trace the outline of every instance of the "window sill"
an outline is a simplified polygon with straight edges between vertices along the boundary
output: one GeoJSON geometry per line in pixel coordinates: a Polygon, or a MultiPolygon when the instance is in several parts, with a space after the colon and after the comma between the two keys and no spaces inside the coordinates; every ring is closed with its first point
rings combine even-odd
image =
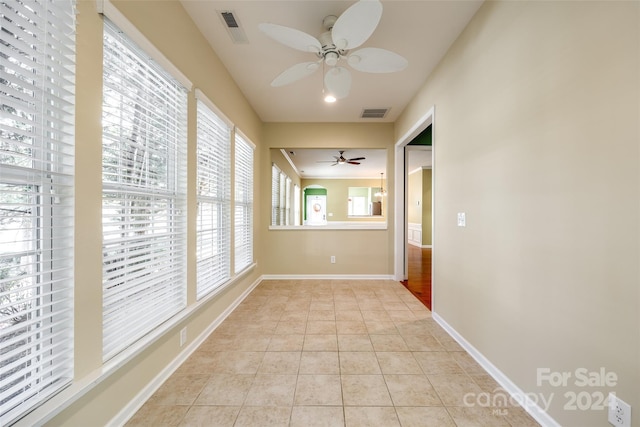
{"type": "Polygon", "coordinates": [[[340,222],[330,222],[325,225],[310,225],[288,226],[269,226],[269,230],[386,230],[388,227],[386,222],[355,222],[357,221],[349,222],[350,221],[340,222]]]}

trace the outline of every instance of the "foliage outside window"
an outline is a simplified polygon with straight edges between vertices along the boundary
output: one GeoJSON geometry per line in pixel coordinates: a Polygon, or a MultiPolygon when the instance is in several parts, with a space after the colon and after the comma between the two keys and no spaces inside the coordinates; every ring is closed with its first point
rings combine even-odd
{"type": "Polygon", "coordinates": [[[186,306],[186,129],[187,95],[186,89],[148,56],[131,40],[109,21],[105,20],[103,79],[103,159],[102,163],[103,199],[102,219],[103,225],[103,359],[107,360],[138,340],[186,306]]]}

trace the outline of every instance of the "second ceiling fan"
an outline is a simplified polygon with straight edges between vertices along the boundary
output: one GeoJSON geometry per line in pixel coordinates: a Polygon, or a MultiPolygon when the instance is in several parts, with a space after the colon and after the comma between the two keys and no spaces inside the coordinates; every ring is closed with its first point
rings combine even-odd
{"type": "Polygon", "coordinates": [[[339,152],[339,156],[333,156],[335,160],[329,161],[318,161],[318,163],[333,163],[329,166],[333,166],[341,164],[349,164],[358,165],[360,164],[359,160],[365,160],[365,157],[346,158],[343,156],[344,150],[340,150],[339,152]]]}
{"type": "Polygon", "coordinates": [[[317,59],[313,61],[298,63],[287,69],[279,75],[271,82],[271,86],[276,87],[287,85],[312,74],[321,67],[323,63],[329,67],[324,77],[324,84],[328,91],[337,99],[345,98],[349,93],[351,86],[351,74],[348,68],[338,65],[343,58],[349,66],[358,71],[373,73],[389,73],[404,70],[408,65],[408,61],[400,55],[385,49],[369,47],[350,52],[360,46],[369,38],[376,28],[382,15],[382,5],[379,0],[361,0],[351,6],[338,17],[331,15],[324,18],[323,25],[326,31],[317,38],[299,30],[271,23],[259,23],[259,29],[268,36],[284,45],[298,50],[315,54],[317,59]]]}

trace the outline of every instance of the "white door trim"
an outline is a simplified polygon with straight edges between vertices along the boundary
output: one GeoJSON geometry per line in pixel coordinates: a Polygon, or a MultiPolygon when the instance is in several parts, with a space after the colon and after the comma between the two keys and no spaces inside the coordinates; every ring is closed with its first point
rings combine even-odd
{"type": "MultiPolygon", "coordinates": [[[[433,138],[435,134],[433,124],[434,120],[435,106],[433,106],[395,143],[394,158],[394,214],[394,279],[398,281],[406,280],[408,276],[408,259],[406,255],[406,247],[408,228],[408,221],[406,209],[407,199],[406,183],[407,179],[406,160],[404,147],[412,140],[430,125],[432,125],[432,156],[434,157],[433,151],[435,146],[433,138]]],[[[433,218],[436,216],[432,214],[432,233],[434,233],[433,218]]],[[[435,168],[432,179],[435,180],[435,168]]],[[[434,193],[436,192],[432,190],[432,199],[434,193]]]]}

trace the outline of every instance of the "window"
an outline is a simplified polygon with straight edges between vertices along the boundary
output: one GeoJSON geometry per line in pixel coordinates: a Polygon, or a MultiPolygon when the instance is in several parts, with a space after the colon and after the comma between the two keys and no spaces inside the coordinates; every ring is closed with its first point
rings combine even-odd
{"type": "Polygon", "coordinates": [[[274,164],[272,166],[272,216],[271,225],[291,225],[292,180],[274,164]]]}
{"type": "Polygon", "coordinates": [[[107,360],[155,328],[186,306],[186,124],[187,96],[186,89],[153,61],[133,42],[105,18],[104,37],[103,91],[103,159],[102,163],[103,193],[103,359],[107,360]]]}
{"type": "Polygon", "coordinates": [[[291,225],[291,191],[292,183],[291,179],[286,175],[284,180],[285,184],[284,199],[284,209],[285,225],[291,225]]]}
{"type": "Polygon", "coordinates": [[[294,199],[293,203],[294,209],[294,225],[299,226],[297,225],[301,225],[301,213],[300,209],[301,205],[301,191],[300,187],[296,184],[294,186],[294,191],[293,195],[294,199]]]}
{"type": "Polygon", "coordinates": [[[198,160],[197,173],[197,186],[198,209],[197,222],[197,295],[198,299],[220,286],[230,278],[230,236],[231,228],[230,217],[231,193],[230,186],[231,163],[230,148],[230,126],[208,107],[202,95],[197,92],[197,155],[198,160]]]}
{"type": "Polygon", "coordinates": [[[280,210],[281,191],[280,184],[280,170],[274,163],[272,166],[272,208],[271,225],[281,225],[280,210]]]}
{"type": "Polygon", "coordinates": [[[254,146],[244,138],[236,131],[235,144],[235,223],[234,227],[235,237],[235,273],[239,272],[251,265],[253,262],[253,168],[254,146]]]}
{"type": "Polygon", "coordinates": [[[44,1],[37,2],[0,2],[0,425],[8,424],[71,382],[73,375],[73,235],[74,95],[75,77],[74,2],[44,1]]]}

